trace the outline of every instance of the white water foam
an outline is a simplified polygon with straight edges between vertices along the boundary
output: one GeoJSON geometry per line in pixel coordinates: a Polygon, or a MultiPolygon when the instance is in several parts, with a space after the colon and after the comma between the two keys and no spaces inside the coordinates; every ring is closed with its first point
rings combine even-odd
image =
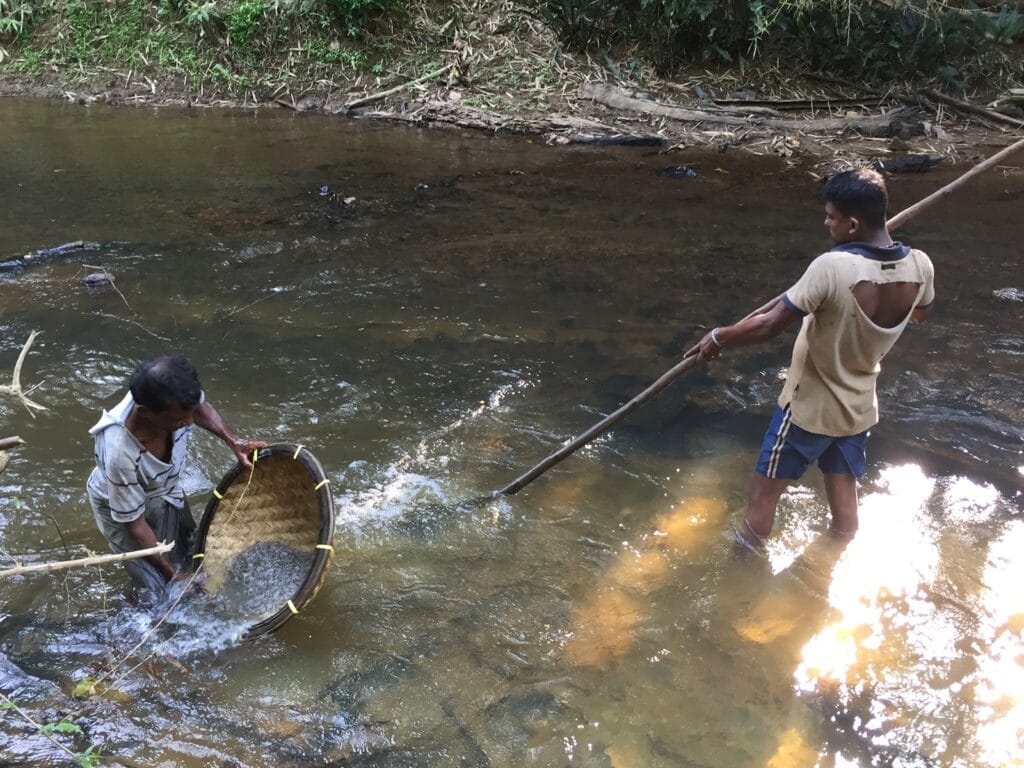
{"type": "Polygon", "coordinates": [[[405,516],[413,507],[450,506],[468,495],[479,494],[479,490],[467,492],[457,487],[444,475],[453,458],[446,453],[448,440],[453,432],[480,418],[506,409],[505,401],[515,393],[532,386],[526,379],[518,378],[511,382],[503,384],[463,415],[419,440],[414,447],[388,466],[376,469],[361,461],[351,463],[340,486],[348,489],[338,495],[337,524],[357,528],[379,524],[405,516]]]}

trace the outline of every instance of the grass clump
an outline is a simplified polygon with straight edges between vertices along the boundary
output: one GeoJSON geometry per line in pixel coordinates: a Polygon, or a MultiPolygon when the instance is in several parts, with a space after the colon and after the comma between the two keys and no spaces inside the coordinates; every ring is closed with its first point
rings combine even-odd
{"type": "Polygon", "coordinates": [[[159,0],[152,2],[137,0],[0,0],[0,69],[37,74],[49,66],[57,70],[76,70],[83,73],[90,68],[115,68],[183,77],[195,85],[207,83],[238,91],[271,84],[272,75],[317,77],[332,69],[360,70],[368,66],[366,35],[382,17],[402,12],[406,0],[159,0]]]}

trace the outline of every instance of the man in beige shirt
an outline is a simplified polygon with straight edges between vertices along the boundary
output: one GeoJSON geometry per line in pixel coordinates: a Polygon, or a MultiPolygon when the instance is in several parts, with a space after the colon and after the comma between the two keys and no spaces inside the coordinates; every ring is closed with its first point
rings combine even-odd
{"type": "Polygon", "coordinates": [[[836,246],[813,261],[803,275],[771,310],[732,325],[714,329],[686,354],[696,353],[701,361],[718,358],[724,348],[752,344],[772,339],[801,317],[802,325],[794,347],[790,368],[750,486],[743,534],[748,543],[759,545],[770,534],[779,498],[788,484],[800,477],[815,459],[823,473],[832,519],[832,531],[842,539],[852,538],[858,526],[856,480],[864,472],[868,431],[878,420],[876,382],[882,357],[891,349],[910,321],[923,321],[934,299],[934,270],[927,255],[893,241],[886,228],[887,194],[882,176],[873,170],[859,169],[834,175],[824,186],[825,226],[836,246]]]}

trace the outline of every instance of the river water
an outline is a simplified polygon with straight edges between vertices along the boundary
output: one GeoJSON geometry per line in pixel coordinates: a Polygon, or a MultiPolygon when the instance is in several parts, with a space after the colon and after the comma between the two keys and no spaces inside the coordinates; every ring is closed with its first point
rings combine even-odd
{"type": "MultiPolygon", "coordinates": [[[[829,541],[827,505],[816,470],[784,497],[767,558],[742,555],[732,544],[750,473],[788,361],[792,334],[762,348],[731,351],[710,370],[691,374],[617,428],[512,498],[481,500],[639,391],[675,362],[706,325],[734,320],[783,290],[826,245],[815,183],[805,167],[738,155],[547,147],[525,139],[397,127],[291,114],[114,110],[0,101],[0,260],[76,239],[100,246],[0,276],[0,367],[9,372],[29,331],[42,330],[21,375],[49,411],[33,419],[11,399],[0,399],[0,432],[28,439],[0,478],[0,565],[67,557],[104,549],[83,493],[93,454],[88,426],[120,397],[135,362],[158,351],[179,350],[195,360],[209,401],[243,435],[306,445],[326,467],[337,506],[336,558],[327,585],[304,611],[273,636],[243,643],[232,629],[178,617],[119,668],[113,690],[84,702],[69,699],[75,683],[125,656],[154,620],[125,601],[125,575],[113,567],[0,582],[0,690],[41,723],[69,714],[85,733],[59,739],[74,752],[101,743],[106,764],[140,766],[551,766],[741,768],[1024,765],[1024,522],[1022,518],[1024,315],[1019,226],[1024,209],[1024,173],[1000,169],[921,217],[901,234],[934,257],[939,299],[933,320],[910,330],[886,363],[879,387],[883,421],[874,432],[862,495],[862,531],[845,552],[829,541]],[[118,290],[89,291],[81,281],[96,266],[114,273],[118,290]],[[658,175],[669,164],[690,163],[698,176],[658,175]]],[[[0,764],[13,766],[62,765],[70,759],[8,710],[0,720],[0,764]]],[[[187,486],[197,514],[232,459],[222,444],[197,433],[187,486]]],[[[948,169],[891,180],[893,210],[907,206],[957,174],[948,169]]]]}

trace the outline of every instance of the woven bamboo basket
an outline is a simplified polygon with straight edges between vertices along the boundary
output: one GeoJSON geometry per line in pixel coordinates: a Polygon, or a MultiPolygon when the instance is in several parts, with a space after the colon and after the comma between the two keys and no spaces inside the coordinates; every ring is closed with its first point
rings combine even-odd
{"type": "Polygon", "coordinates": [[[259,547],[271,547],[308,555],[309,566],[307,571],[301,559],[297,570],[286,577],[295,583],[274,583],[273,595],[282,598],[262,607],[245,634],[249,638],[275,631],[312,599],[325,581],[333,555],[334,509],[328,483],[322,467],[312,454],[300,446],[276,443],[254,453],[254,469],[250,472],[237,463],[222,479],[206,508],[196,534],[195,557],[206,573],[205,589],[212,594],[221,590],[232,577],[232,569],[244,554],[261,553],[259,547]]]}

